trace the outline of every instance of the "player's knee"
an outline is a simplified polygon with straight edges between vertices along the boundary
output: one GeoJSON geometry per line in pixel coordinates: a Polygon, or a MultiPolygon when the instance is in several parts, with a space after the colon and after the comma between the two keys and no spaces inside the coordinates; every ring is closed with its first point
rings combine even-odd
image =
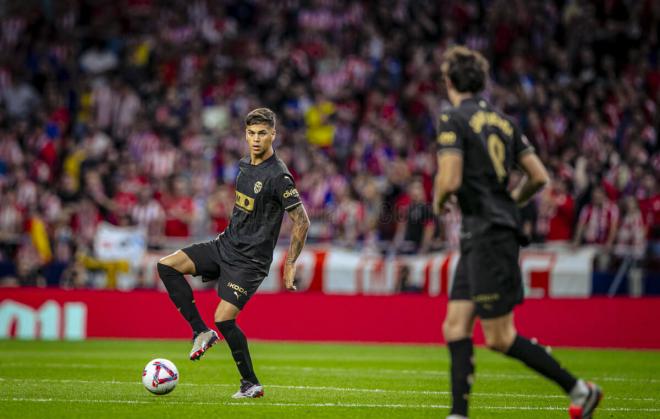
{"type": "Polygon", "coordinates": [[[219,305],[214,314],[214,322],[223,322],[237,319],[238,311],[231,308],[221,305],[219,305]]]}
{"type": "Polygon", "coordinates": [[[510,347],[515,337],[515,334],[513,337],[509,336],[509,333],[485,333],[484,336],[487,347],[492,350],[497,352],[506,353],[510,347]]]}
{"type": "Polygon", "coordinates": [[[444,338],[446,342],[449,342],[469,337],[470,333],[464,324],[456,319],[447,318],[443,323],[442,328],[444,338]]]}
{"type": "Polygon", "coordinates": [[[486,339],[486,344],[489,349],[493,351],[504,353],[505,353],[508,348],[505,344],[504,341],[496,338],[492,338],[490,339],[486,339]]]}
{"type": "Polygon", "coordinates": [[[173,253],[167,255],[159,259],[159,263],[175,268],[179,267],[181,265],[185,265],[189,258],[187,254],[181,250],[178,250],[173,253]]]}
{"type": "Polygon", "coordinates": [[[232,320],[232,317],[225,312],[221,312],[217,311],[216,312],[214,315],[214,320],[216,323],[219,322],[223,322],[227,321],[232,320]]]}
{"type": "Polygon", "coordinates": [[[175,261],[172,255],[168,255],[159,259],[157,266],[162,265],[170,267],[174,267],[175,261]]]}
{"type": "Polygon", "coordinates": [[[442,325],[442,327],[443,335],[446,341],[450,341],[455,339],[452,339],[455,331],[455,327],[452,323],[447,320],[445,320],[442,325]]]}
{"type": "Polygon", "coordinates": [[[163,270],[167,270],[168,268],[173,269],[174,267],[174,263],[166,257],[164,257],[159,260],[157,264],[157,268],[159,272],[163,270]]]}
{"type": "Polygon", "coordinates": [[[227,302],[223,300],[218,306],[214,314],[214,320],[220,331],[224,334],[221,328],[224,327],[234,327],[237,318],[240,311],[238,308],[227,302]]]}
{"type": "Polygon", "coordinates": [[[179,273],[186,274],[192,273],[190,263],[188,263],[188,257],[181,250],[160,259],[157,264],[157,267],[161,273],[161,269],[170,270],[168,269],[173,269],[179,273]]]}

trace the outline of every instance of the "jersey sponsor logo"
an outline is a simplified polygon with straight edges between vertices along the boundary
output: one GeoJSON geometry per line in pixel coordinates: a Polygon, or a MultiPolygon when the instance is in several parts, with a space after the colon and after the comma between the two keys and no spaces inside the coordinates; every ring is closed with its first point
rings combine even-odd
{"type": "Polygon", "coordinates": [[[263,185],[261,181],[256,181],[254,185],[254,193],[257,194],[262,190],[263,185]]]}
{"type": "Polygon", "coordinates": [[[290,188],[283,193],[283,198],[286,199],[290,198],[291,197],[299,197],[299,193],[296,188],[290,188]]]}
{"type": "Polygon", "coordinates": [[[229,282],[225,285],[228,287],[232,289],[235,293],[237,292],[246,296],[248,295],[247,291],[242,287],[232,282],[229,282]]]}
{"type": "Polygon", "coordinates": [[[237,190],[235,193],[236,193],[236,200],[235,202],[238,207],[248,212],[252,212],[254,209],[255,202],[254,198],[252,198],[242,193],[237,190]]]}
{"type": "Polygon", "coordinates": [[[447,146],[455,144],[456,140],[457,137],[455,132],[449,131],[448,131],[440,133],[437,139],[438,143],[442,145],[447,146]]]}
{"type": "Polygon", "coordinates": [[[511,137],[513,134],[513,127],[511,123],[494,112],[478,111],[470,119],[469,124],[476,134],[480,134],[485,126],[492,126],[500,129],[506,136],[511,137]]]}
{"type": "Polygon", "coordinates": [[[501,298],[499,293],[491,293],[489,294],[479,294],[472,297],[472,301],[476,303],[478,303],[487,304],[492,302],[497,301],[501,298]]]}

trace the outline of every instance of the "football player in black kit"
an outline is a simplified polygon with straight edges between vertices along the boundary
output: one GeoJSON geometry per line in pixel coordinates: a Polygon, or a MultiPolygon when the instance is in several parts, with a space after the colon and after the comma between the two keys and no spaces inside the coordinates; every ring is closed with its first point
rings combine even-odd
{"type": "Polygon", "coordinates": [[[452,407],[449,419],[467,418],[469,394],[474,377],[472,336],[475,318],[479,316],[487,347],[517,359],[560,386],[571,399],[570,418],[590,418],[603,394],[598,386],[576,378],[565,369],[541,346],[517,333],[513,318],[513,307],[523,301],[523,287],[518,259],[521,241],[519,206],[523,205],[548,182],[548,175],[545,168],[526,139],[515,124],[478,95],[485,88],[489,65],[480,53],[457,45],[445,51],[441,68],[449,99],[454,108],[440,115],[437,140],[439,152],[433,204],[436,213],[443,212],[446,201],[455,193],[462,212],[461,253],[451,290],[443,332],[450,353],[451,363],[452,407]],[[511,193],[507,188],[510,172],[517,164],[527,176],[511,193]]]}
{"type": "Polygon", "coordinates": [[[289,290],[294,290],[295,263],[304,245],[310,222],[300,198],[293,179],[285,164],[275,155],[272,145],[275,135],[276,116],[270,109],[261,108],[251,111],[245,118],[245,131],[250,155],[240,160],[235,189],[235,202],[229,226],[215,240],[191,245],[161,259],[156,266],[171,299],[193,330],[193,346],[190,356],[190,360],[198,360],[218,339],[217,333],[205,324],[196,308],[191,287],[185,279],[184,274],[202,276],[204,281],[217,280],[217,291],[221,300],[215,312],[215,324],[227,342],[242,378],[240,389],[233,398],[254,398],[264,396],[263,388],[254,372],[246,338],[236,323],[237,316],[268,274],[284,213],[286,211],[293,223],[290,245],[285,263],[284,274],[285,287],[289,290]]]}

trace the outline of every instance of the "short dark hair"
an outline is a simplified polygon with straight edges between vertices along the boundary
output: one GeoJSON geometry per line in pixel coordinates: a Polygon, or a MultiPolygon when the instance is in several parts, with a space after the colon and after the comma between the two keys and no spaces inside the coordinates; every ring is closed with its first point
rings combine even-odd
{"type": "Polygon", "coordinates": [[[488,62],[481,53],[463,46],[454,46],[447,49],[443,55],[441,68],[444,76],[449,78],[454,88],[461,93],[478,93],[484,89],[488,75],[489,67],[488,62]]]}
{"type": "Polygon", "coordinates": [[[267,125],[271,128],[274,128],[276,123],[276,117],[275,113],[271,110],[267,108],[257,108],[248,113],[245,119],[245,125],[247,126],[259,124],[263,124],[267,125]]]}

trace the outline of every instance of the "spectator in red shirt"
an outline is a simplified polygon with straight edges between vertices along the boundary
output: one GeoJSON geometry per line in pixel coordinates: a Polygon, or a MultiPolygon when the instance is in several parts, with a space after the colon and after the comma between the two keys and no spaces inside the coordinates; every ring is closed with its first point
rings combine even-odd
{"type": "Polygon", "coordinates": [[[190,234],[190,226],[194,219],[194,205],[193,200],[188,191],[189,187],[184,177],[175,177],[171,182],[170,192],[162,197],[162,204],[165,211],[165,236],[187,238],[190,234]]]}
{"type": "Polygon", "coordinates": [[[122,218],[128,216],[138,201],[137,195],[128,187],[131,185],[120,180],[118,183],[118,189],[113,198],[111,207],[116,218],[122,218]]]}
{"type": "Polygon", "coordinates": [[[546,226],[546,241],[570,241],[573,236],[573,231],[575,204],[573,198],[568,192],[568,188],[566,180],[559,178],[554,181],[551,188],[549,188],[542,194],[540,209],[541,213],[540,218],[544,219],[546,226]]]}
{"type": "Polygon", "coordinates": [[[574,244],[578,245],[582,243],[604,245],[611,250],[618,229],[619,221],[619,210],[616,204],[611,202],[607,197],[604,190],[601,186],[596,186],[592,192],[592,196],[591,203],[587,204],[580,212],[574,244]]]}

